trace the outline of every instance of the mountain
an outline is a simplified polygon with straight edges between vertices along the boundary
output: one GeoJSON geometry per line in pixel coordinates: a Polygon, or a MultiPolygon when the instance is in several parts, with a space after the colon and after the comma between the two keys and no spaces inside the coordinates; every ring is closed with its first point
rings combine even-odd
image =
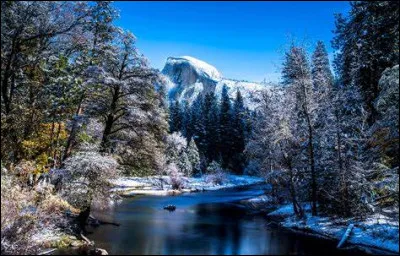
{"type": "Polygon", "coordinates": [[[220,96],[224,85],[228,86],[228,92],[231,98],[234,99],[236,95],[237,90],[239,90],[243,96],[245,105],[251,109],[255,108],[260,99],[260,91],[265,89],[272,88],[272,84],[259,83],[235,80],[233,79],[223,78],[222,74],[213,66],[205,62],[189,56],[183,56],[181,57],[169,57],[167,60],[162,72],[167,78],[167,84],[168,96],[170,100],[177,100],[181,101],[186,100],[190,103],[201,93],[215,92],[216,96],[220,96]]]}

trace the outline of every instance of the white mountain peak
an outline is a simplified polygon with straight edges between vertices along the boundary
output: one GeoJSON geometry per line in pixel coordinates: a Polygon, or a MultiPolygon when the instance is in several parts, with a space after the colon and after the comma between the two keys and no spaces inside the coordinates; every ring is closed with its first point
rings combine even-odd
{"type": "Polygon", "coordinates": [[[236,96],[236,92],[240,91],[244,99],[245,105],[251,109],[256,108],[261,99],[260,98],[260,92],[271,87],[271,83],[270,85],[259,83],[223,78],[220,72],[213,66],[199,59],[189,56],[182,56],[180,57],[169,57],[163,70],[163,74],[166,75],[168,82],[167,87],[169,98],[175,100],[193,102],[198,95],[203,93],[214,92],[218,98],[221,96],[222,88],[227,85],[229,97],[233,100],[236,96]]]}
{"type": "Polygon", "coordinates": [[[203,61],[193,57],[189,56],[181,56],[179,57],[170,57],[167,59],[167,63],[176,64],[182,62],[187,62],[194,67],[199,74],[207,77],[213,80],[218,81],[222,79],[222,76],[220,72],[213,66],[203,61]]]}

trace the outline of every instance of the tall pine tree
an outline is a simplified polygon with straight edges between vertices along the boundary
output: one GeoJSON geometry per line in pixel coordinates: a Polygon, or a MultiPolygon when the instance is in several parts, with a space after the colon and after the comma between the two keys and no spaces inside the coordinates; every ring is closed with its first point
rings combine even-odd
{"type": "Polygon", "coordinates": [[[227,168],[232,154],[232,149],[233,145],[232,140],[232,109],[230,99],[228,93],[228,89],[225,84],[222,90],[220,107],[219,114],[219,127],[220,137],[219,150],[221,154],[222,160],[222,164],[221,162],[223,168],[227,168]]]}
{"type": "Polygon", "coordinates": [[[245,146],[245,132],[246,128],[245,119],[245,109],[242,96],[239,89],[236,94],[236,97],[234,101],[232,113],[232,126],[231,128],[233,133],[232,136],[232,153],[233,155],[231,161],[231,169],[236,173],[240,173],[243,171],[244,163],[244,157],[243,153],[245,146]]]}
{"type": "Polygon", "coordinates": [[[180,132],[182,128],[182,113],[180,104],[178,100],[174,101],[176,102],[170,102],[169,124],[171,134],[172,133],[175,132],[180,132]]]}
{"type": "Polygon", "coordinates": [[[283,83],[289,87],[289,92],[293,93],[294,99],[296,99],[295,110],[297,113],[300,130],[298,131],[298,136],[304,140],[307,153],[308,163],[308,167],[311,173],[310,182],[311,191],[312,211],[313,216],[317,214],[317,179],[315,167],[315,119],[317,107],[317,103],[313,88],[310,66],[308,62],[307,54],[304,49],[293,45],[286,54],[282,73],[283,79],[283,83]]]}

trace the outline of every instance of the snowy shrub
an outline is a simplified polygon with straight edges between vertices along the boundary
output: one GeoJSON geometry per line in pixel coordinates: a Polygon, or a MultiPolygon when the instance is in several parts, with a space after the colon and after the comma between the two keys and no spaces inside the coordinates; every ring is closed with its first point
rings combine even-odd
{"type": "Polygon", "coordinates": [[[193,145],[188,152],[186,139],[179,133],[174,133],[167,136],[167,143],[166,152],[167,164],[175,163],[180,172],[187,176],[192,176],[193,172],[193,168],[192,163],[196,164],[196,158],[193,145]],[[188,153],[190,153],[191,160],[189,157],[188,153]]]}
{"type": "Polygon", "coordinates": [[[205,181],[208,183],[216,184],[220,185],[227,180],[226,175],[224,171],[221,167],[219,163],[215,161],[212,161],[207,168],[207,174],[205,178],[205,181]]]}
{"type": "Polygon", "coordinates": [[[117,164],[116,160],[109,156],[103,156],[96,152],[80,152],[67,159],[65,162],[65,168],[68,174],[68,179],[64,181],[64,189],[62,195],[70,204],[82,210],[90,207],[93,200],[99,201],[104,200],[103,206],[107,207],[111,186],[108,181],[118,176],[117,164]]]}
{"type": "Polygon", "coordinates": [[[167,166],[167,174],[169,175],[170,179],[170,183],[172,187],[172,189],[175,189],[180,190],[184,188],[184,179],[183,181],[182,175],[179,171],[178,167],[173,163],[172,163],[167,166]]]}
{"type": "Polygon", "coordinates": [[[19,185],[19,181],[8,175],[2,175],[1,180],[1,254],[33,254],[37,252],[40,241],[34,241],[32,237],[46,230],[55,230],[59,228],[65,229],[69,227],[67,220],[64,216],[64,211],[71,211],[76,212],[76,210],[58,196],[53,194],[49,191],[38,192],[19,185]]]}
{"type": "Polygon", "coordinates": [[[34,172],[35,174],[36,168],[34,162],[30,161],[26,161],[24,160],[17,165],[15,167],[14,171],[19,178],[18,180],[23,184],[26,185],[26,184],[33,185],[34,182],[33,177],[34,172]]]}

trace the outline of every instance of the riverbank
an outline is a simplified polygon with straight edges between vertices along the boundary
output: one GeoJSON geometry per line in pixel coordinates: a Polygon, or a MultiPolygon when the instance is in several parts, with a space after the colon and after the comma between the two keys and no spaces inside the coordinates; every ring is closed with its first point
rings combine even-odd
{"type": "Polygon", "coordinates": [[[113,191],[122,196],[128,197],[138,195],[154,195],[159,196],[176,195],[184,193],[219,190],[222,189],[238,187],[264,183],[265,179],[258,177],[242,175],[238,175],[226,174],[222,182],[220,183],[215,183],[209,180],[207,176],[205,175],[201,177],[182,177],[183,185],[183,189],[179,190],[173,189],[171,179],[169,176],[159,176],[137,177],[122,177],[118,179],[109,181],[114,185],[113,191]]]}
{"type": "Polygon", "coordinates": [[[291,204],[274,207],[268,196],[265,195],[240,202],[253,210],[264,211],[269,223],[273,223],[292,231],[313,236],[336,241],[338,243],[342,238],[350,224],[355,225],[344,245],[343,248],[356,247],[370,254],[399,254],[399,220],[393,217],[388,216],[396,216],[396,209],[385,209],[379,214],[377,213],[369,216],[362,220],[358,220],[355,218],[329,217],[325,216],[311,216],[310,204],[304,204],[305,215],[303,219],[298,219],[295,215],[291,204]]]}
{"type": "MultiPolygon", "coordinates": [[[[112,190],[117,194],[124,197],[131,197],[137,195],[146,195],[159,196],[178,195],[184,193],[193,192],[212,191],[245,186],[256,184],[265,183],[264,179],[256,177],[233,175],[226,174],[221,184],[216,184],[207,180],[207,176],[195,178],[191,177],[182,177],[184,184],[184,188],[181,190],[176,190],[172,189],[171,181],[169,176],[128,177],[122,177],[118,179],[110,181],[114,188],[112,190]]],[[[67,234],[64,230],[58,229],[44,229],[32,238],[32,243],[39,247],[42,253],[51,252],[55,249],[59,251],[68,248],[79,250],[79,248],[94,247],[87,242],[80,239],[75,234],[67,234]]]]}

